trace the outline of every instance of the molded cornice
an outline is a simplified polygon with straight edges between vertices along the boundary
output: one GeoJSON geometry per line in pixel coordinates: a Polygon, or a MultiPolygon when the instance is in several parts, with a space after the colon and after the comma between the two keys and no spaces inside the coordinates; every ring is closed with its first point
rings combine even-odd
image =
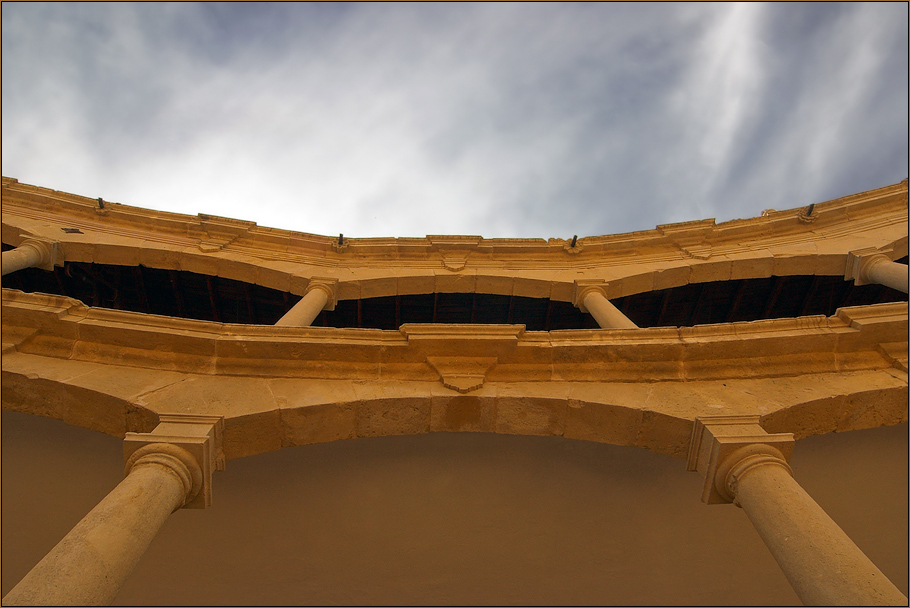
{"type": "Polygon", "coordinates": [[[774,377],[892,367],[897,359],[883,351],[882,344],[892,344],[908,334],[908,307],[907,302],[845,308],[832,317],[816,316],[677,328],[648,328],[636,330],[566,330],[526,333],[522,325],[403,325],[399,331],[380,330],[234,325],[88,307],[70,298],[3,289],[3,348],[43,356],[156,369],[239,376],[431,381],[437,379],[438,366],[428,363],[428,357],[476,357],[498,361],[487,375],[487,381],[532,381],[643,382],[774,377]]]}
{"type": "MultiPolygon", "coordinates": [[[[616,235],[590,236],[578,240],[584,250],[568,252],[566,239],[485,239],[479,236],[428,236],[424,238],[345,238],[345,248],[337,248],[337,238],[257,226],[252,222],[201,214],[195,216],[147,210],[108,201],[99,209],[98,200],[20,183],[12,178],[3,178],[4,240],[17,245],[24,219],[51,221],[79,229],[166,244],[193,247],[207,254],[226,249],[263,259],[304,261],[311,258],[342,267],[373,261],[388,266],[437,259],[448,252],[469,255],[468,266],[488,264],[496,260],[531,263],[527,256],[534,256],[534,264],[545,263],[561,266],[585,265],[607,254],[616,259],[632,256],[679,257],[700,259],[774,245],[814,241],[826,234],[840,235],[849,221],[849,233],[907,222],[907,182],[812,205],[811,216],[807,216],[807,207],[769,212],[760,217],[735,220],[717,224],[711,219],[658,226],[654,229],[616,235]]],[[[81,242],[76,236],[62,239],[81,242]]]]}

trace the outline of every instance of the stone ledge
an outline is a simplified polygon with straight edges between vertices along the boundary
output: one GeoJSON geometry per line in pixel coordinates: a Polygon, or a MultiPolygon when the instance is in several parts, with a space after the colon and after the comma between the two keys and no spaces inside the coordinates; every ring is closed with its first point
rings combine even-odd
{"type": "Polygon", "coordinates": [[[895,343],[895,335],[907,335],[907,303],[882,304],[842,309],[833,317],[819,316],[678,328],[655,328],[631,330],[571,330],[552,332],[525,332],[523,325],[403,325],[399,331],[383,330],[233,325],[87,307],[69,298],[3,290],[4,340],[25,353],[148,368],[234,376],[416,379],[426,377],[426,356],[495,357],[499,360],[491,379],[640,381],[645,382],[705,379],[788,376],[844,370],[890,368],[899,355],[894,346],[883,352],[880,343],[895,343]]]}

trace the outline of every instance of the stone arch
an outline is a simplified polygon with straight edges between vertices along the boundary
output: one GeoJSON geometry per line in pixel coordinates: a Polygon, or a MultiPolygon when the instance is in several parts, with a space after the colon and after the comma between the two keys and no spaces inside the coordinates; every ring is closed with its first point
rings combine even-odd
{"type": "MultiPolygon", "coordinates": [[[[520,270],[473,268],[445,269],[442,264],[437,268],[402,268],[393,263],[383,271],[371,269],[358,276],[346,278],[345,273],[311,266],[301,273],[299,265],[283,261],[263,259],[235,251],[204,251],[188,242],[123,242],[114,238],[91,242],[65,242],[61,260],[127,266],[144,266],[166,270],[179,270],[240,281],[303,296],[312,277],[326,275],[337,280],[338,300],[346,300],[398,295],[471,292],[541,298],[572,303],[578,273],[573,265],[548,271],[539,276],[520,270]]],[[[688,258],[677,262],[654,262],[649,269],[625,276],[611,277],[616,271],[614,267],[604,269],[606,296],[610,299],[703,282],[797,275],[843,275],[849,252],[773,253],[767,249],[728,253],[721,248],[713,255],[710,244],[697,248],[682,249],[688,258]]],[[[903,236],[880,248],[896,259],[907,254],[907,237],[903,236]]],[[[19,233],[19,238],[7,238],[11,243],[28,236],[19,233]]],[[[588,269],[586,276],[591,279],[594,275],[588,269]]]]}
{"type": "Polygon", "coordinates": [[[24,374],[2,371],[2,399],[3,409],[56,419],[71,425],[96,431],[117,437],[124,438],[126,432],[149,432],[157,425],[158,415],[153,411],[141,405],[99,390],[79,386],[67,381],[42,378],[32,374],[24,374]]]}
{"type": "Polygon", "coordinates": [[[797,439],[815,435],[899,424],[908,420],[908,386],[901,386],[874,389],[824,397],[799,403],[760,417],[761,425],[770,433],[792,432],[797,439]]]}
{"type": "Polygon", "coordinates": [[[402,387],[399,393],[346,401],[330,401],[250,414],[225,420],[224,451],[228,460],[289,447],[357,438],[442,432],[477,432],[539,436],[560,436],[569,439],[636,447],[679,458],[685,457],[693,421],[649,410],[607,403],[538,396],[506,396],[489,393],[463,395],[430,391],[420,395],[411,387],[402,387]]]}
{"type": "MultiPolygon", "coordinates": [[[[229,460],[289,447],[356,438],[441,432],[474,432],[542,436],[560,436],[570,439],[637,447],[680,458],[685,457],[692,421],[647,409],[570,398],[500,394],[493,392],[464,395],[438,389],[436,385],[418,386],[403,383],[397,387],[385,387],[375,395],[357,399],[334,399],[328,395],[319,402],[287,407],[280,398],[271,406],[247,413],[241,410],[246,393],[239,393],[235,404],[222,402],[225,417],[224,452],[229,460]]],[[[159,414],[185,412],[188,402],[165,401],[174,409],[167,412],[160,402],[153,407],[111,394],[103,389],[78,386],[70,379],[56,379],[3,371],[3,409],[57,419],[66,423],[121,438],[128,432],[149,432],[157,425],[159,414]]],[[[203,403],[198,412],[219,416],[219,410],[203,403]]],[[[254,387],[262,388],[261,378],[254,387]]]]}

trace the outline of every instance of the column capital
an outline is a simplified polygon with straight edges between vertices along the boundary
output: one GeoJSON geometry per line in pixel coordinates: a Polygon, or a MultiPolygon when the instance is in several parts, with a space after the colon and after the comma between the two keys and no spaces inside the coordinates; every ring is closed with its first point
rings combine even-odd
{"type": "Polygon", "coordinates": [[[125,476],[128,476],[133,469],[145,465],[157,465],[167,467],[180,478],[184,489],[184,500],[175,510],[185,506],[194,500],[202,489],[203,483],[203,473],[196,458],[185,449],[172,443],[147,443],[137,448],[127,459],[125,467],[125,476]]]}
{"type": "MultiPolygon", "coordinates": [[[[126,463],[126,474],[140,460],[154,454],[178,460],[186,467],[190,477],[190,488],[184,508],[205,508],[212,503],[212,474],[214,470],[223,470],[225,463],[222,447],[223,417],[179,414],[161,414],[157,427],[150,433],[127,433],[124,442],[124,456],[126,463]]],[[[170,465],[183,478],[176,463],[162,463],[170,465]]]]}
{"type": "Polygon", "coordinates": [[[63,266],[62,251],[58,242],[42,237],[35,237],[31,236],[25,238],[18,246],[19,248],[26,247],[31,248],[38,252],[40,259],[34,267],[47,271],[52,271],[54,266],[63,266]]]}
{"type": "Polygon", "coordinates": [[[872,266],[885,261],[889,262],[892,261],[885,253],[875,248],[870,247],[849,252],[847,258],[845,272],[844,276],[845,280],[854,280],[854,285],[858,286],[875,283],[869,279],[868,273],[872,266]]]}
{"type": "Polygon", "coordinates": [[[306,294],[316,289],[323,291],[327,296],[327,301],[322,310],[330,311],[334,310],[337,300],[337,279],[333,278],[312,277],[309,282],[306,289],[306,294]]]}
{"type": "Polygon", "coordinates": [[[759,424],[759,415],[742,416],[707,416],[697,418],[693,425],[687,461],[687,470],[700,472],[705,478],[702,501],[708,504],[720,504],[734,502],[736,483],[749,468],[761,464],[769,464],[772,459],[789,470],[787,463],[792,454],[794,439],[792,433],[769,434],[759,424]]]}
{"type": "Polygon", "coordinates": [[[578,308],[583,312],[589,312],[584,305],[584,300],[591,292],[597,292],[607,299],[606,287],[607,283],[602,279],[586,279],[584,280],[577,280],[574,282],[573,305],[578,308]]]}

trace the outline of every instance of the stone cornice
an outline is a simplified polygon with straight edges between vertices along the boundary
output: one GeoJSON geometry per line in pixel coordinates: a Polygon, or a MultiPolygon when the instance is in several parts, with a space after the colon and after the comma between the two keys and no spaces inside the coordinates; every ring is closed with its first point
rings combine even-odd
{"type": "MultiPolygon", "coordinates": [[[[336,238],[256,226],[251,222],[201,214],[196,216],[146,210],[106,201],[104,210],[98,208],[97,200],[20,183],[5,177],[3,183],[4,240],[16,244],[24,235],[17,234],[19,219],[66,224],[78,229],[214,254],[224,250],[264,260],[320,264],[339,267],[380,265],[384,267],[431,263],[432,268],[443,264],[447,251],[463,257],[467,267],[497,266],[503,263],[561,268],[625,264],[632,258],[705,260],[770,247],[812,242],[825,235],[830,237],[888,226],[903,226],[902,235],[906,239],[907,207],[907,182],[812,205],[812,223],[805,222],[807,207],[768,213],[764,216],[715,224],[713,219],[664,225],[651,230],[616,235],[584,237],[577,242],[585,248],[567,253],[565,239],[486,239],[476,236],[428,236],[424,238],[383,238],[347,239],[343,252],[336,251],[336,238]]],[[[77,236],[64,235],[63,241],[82,242],[77,236]]]]}
{"type": "Polygon", "coordinates": [[[840,309],[833,317],[816,316],[677,328],[647,328],[631,332],[620,330],[564,330],[548,332],[525,332],[521,325],[404,325],[400,331],[232,325],[89,307],[68,298],[3,289],[3,348],[45,356],[195,373],[271,377],[431,380],[437,376],[427,363],[427,357],[452,356],[496,357],[498,363],[488,376],[489,381],[551,380],[641,382],[788,376],[856,369],[882,369],[894,366],[895,355],[884,356],[881,344],[892,344],[908,334],[907,302],[840,309]]]}

